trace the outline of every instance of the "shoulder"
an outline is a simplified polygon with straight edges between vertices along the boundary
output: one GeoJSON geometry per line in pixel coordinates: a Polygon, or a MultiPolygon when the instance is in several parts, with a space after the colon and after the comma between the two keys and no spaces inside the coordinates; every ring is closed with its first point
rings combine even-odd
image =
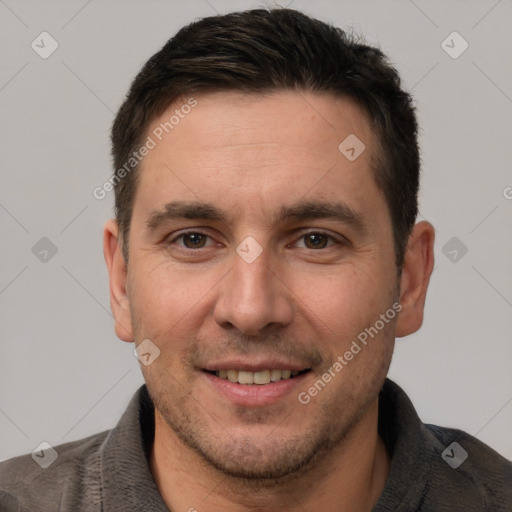
{"type": "Polygon", "coordinates": [[[512,511],[512,463],[481,441],[461,430],[423,423],[409,398],[397,384],[387,379],[379,396],[379,431],[392,457],[387,484],[375,510],[384,511],[403,512],[411,510],[429,512],[450,512],[457,510],[468,512],[480,512],[484,511],[503,512],[512,511]]]}
{"type": "Polygon", "coordinates": [[[0,463],[0,510],[14,511],[19,510],[33,510],[36,505],[38,510],[48,510],[62,499],[64,495],[80,498],[80,490],[87,488],[87,492],[94,502],[95,489],[100,497],[100,459],[101,447],[108,438],[109,430],[80,440],[43,449],[34,453],[15,457],[0,463]]]}
{"type": "Polygon", "coordinates": [[[425,438],[434,449],[434,458],[431,462],[431,483],[432,489],[437,489],[446,498],[451,497],[456,502],[464,502],[471,500],[473,504],[480,503],[484,510],[492,510],[497,512],[509,510],[512,505],[512,462],[502,456],[490,447],[469,434],[460,430],[427,424],[423,426],[425,438]]]}

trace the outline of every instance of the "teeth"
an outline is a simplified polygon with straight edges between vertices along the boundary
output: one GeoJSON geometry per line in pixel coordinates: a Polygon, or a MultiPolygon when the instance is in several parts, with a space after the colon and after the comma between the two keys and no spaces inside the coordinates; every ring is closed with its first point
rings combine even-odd
{"type": "Polygon", "coordinates": [[[281,380],[282,375],[282,371],[280,370],[272,370],[271,373],[271,381],[273,382],[281,380]]]}
{"type": "Polygon", "coordinates": [[[255,384],[266,384],[270,383],[270,371],[268,370],[263,370],[265,371],[254,372],[254,375],[253,380],[255,384]]]}
{"type": "Polygon", "coordinates": [[[241,384],[253,384],[254,380],[254,372],[240,371],[238,373],[238,382],[241,384]]]}
{"type": "Polygon", "coordinates": [[[254,384],[261,385],[279,381],[283,379],[287,379],[295,377],[300,373],[299,371],[283,370],[271,369],[273,370],[264,370],[255,372],[232,370],[222,370],[215,372],[216,376],[222,379],[228,380],[233,383],[237,383],[241,384],[250,385],[254,384]]]}

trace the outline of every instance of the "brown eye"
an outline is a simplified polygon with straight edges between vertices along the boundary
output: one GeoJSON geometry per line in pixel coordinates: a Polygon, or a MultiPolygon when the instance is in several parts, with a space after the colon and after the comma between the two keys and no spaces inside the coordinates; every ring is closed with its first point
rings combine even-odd
{"type": "Polygon", "coordinates": [[[321,233],[311,233],[304,236],[305,243],[307,248],[314,249],[322,249],[327,247],[328,240],[329,236],[321,233]]]}
{"type": "Polygon", "coordinates": [[[201,233],[189,233],[182,235],[184,245],[188,248],[200,248],[204,247],[207,236],[201,233]]]}

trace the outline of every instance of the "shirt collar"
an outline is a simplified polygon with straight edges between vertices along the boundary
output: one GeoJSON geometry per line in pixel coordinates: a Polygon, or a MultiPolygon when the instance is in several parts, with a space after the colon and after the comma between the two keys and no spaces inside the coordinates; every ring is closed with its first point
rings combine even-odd
{"type": "Polygon", "coordinates": [[[149,456],[154,437],[154,407],[144,384],[132,398],[126,410],[117,425],[109,434],[105,440],[101,455],[101,471],[103,502],[103,510],[123,510],[123,512],[138,512],[142,510],[154,512],[169,512],[158,490],[150,469],[149,456]]]}
{"type": "Polygon", "coordinates": [[[428,478],[435,455],[430,433],[420,419],[412,403],[406,393],[393,381],[386,379],[379,396],[379,433],[385,444],[391,460],[386,485],[373,510],[376,512],[382,510],[398,510],[401,503],[407,502],[412,505],[416,500],[415,496],[420,496],[428,478]]]}

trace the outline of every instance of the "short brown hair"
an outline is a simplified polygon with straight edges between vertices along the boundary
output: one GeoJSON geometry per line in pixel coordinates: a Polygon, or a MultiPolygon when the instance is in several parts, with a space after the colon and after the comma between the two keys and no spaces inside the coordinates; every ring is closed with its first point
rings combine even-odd
{"type": "MultiPolygon", "coordinates": [[[[401,268],[409,233],[416,219],[420,161],[417,139],[417,123],[411,96],[402,90],[399,75],[381,51],[364,43],[340,29],[290,9],[258,9],[204,18],[183,28],[150,58],[135,78],[114,122],[111,135],[114,170],[122,168],[143,142],[149,124],[174,101],[184,95],[203,92],[234,91],[261,93],[283,90],[301,90],[331,93],[336,96],[349,97],[368,113],[380,144],[380,156],[375,171],[376,182],[385,195],[392,222],[397,267],[401,268]]],[[[134,164],[133,172],[123,173],[124,178],[115,180],[115,214],[120,229],[124,258],[128,261],[128,237],[137,183],[137,170],[139,166],[134,164]]]]}

